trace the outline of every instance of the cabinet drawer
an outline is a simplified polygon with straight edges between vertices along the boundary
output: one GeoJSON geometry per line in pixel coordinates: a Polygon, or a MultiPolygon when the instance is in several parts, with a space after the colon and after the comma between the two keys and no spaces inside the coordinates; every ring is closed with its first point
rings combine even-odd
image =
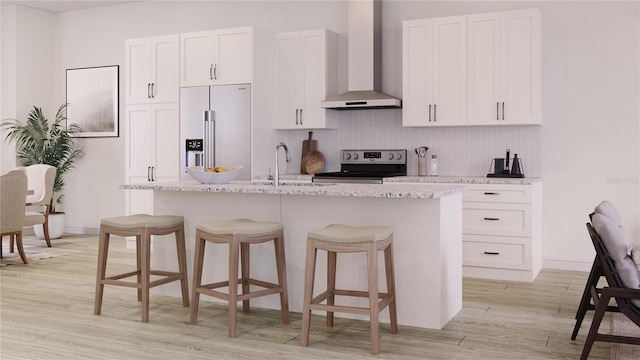
{"type": "MultiPolygon", "coordinates": [[[[463,237],[463,265],[468,266],[476,266],[497,268],[516,269],[527,270],[531,268],[531,260],[529,247],[527,243],[519,243],[516,241],[509,243],[502,242],[503,239],[497,239],[501,242],[492,242],[490,237],[485,238],[487,241],[470,241],[471,237],[463,237]]],[[[473,239],[478,240],[478,238],[473,239]]]]}
{"type": "Polygon", "coordinates": [[[468,202],[486,202],[517,203],[532,203],[532,191],[531,186],[515,185],[478,185],[470,184],[468,186],[468,190],[463,193],[463,201],[468,202]]]}
{"type": "Polygon", "coordinates": [[[531,236],[531,204],[485,203],[467,203],[463,202],[463,234],[470,234],[492,235],[511,236],[519,236],[526,237],[531,236]]]}

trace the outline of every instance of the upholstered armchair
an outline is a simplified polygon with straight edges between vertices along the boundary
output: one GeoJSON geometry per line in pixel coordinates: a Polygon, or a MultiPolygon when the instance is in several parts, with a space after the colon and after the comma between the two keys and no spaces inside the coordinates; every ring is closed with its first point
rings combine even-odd
{"type": "Polygon", "coordinates": [[[0,256],[2,256],[2,250],[1,241],[4,236],[9,236],[11,241],[15,240],[19,254],[23,262],[27,264],[28,260],[24,252],[22,238],[23,223],[25,216],[25,200],[27,192],[27,176],[23,171],[13,170],[4,175],[0,176],[0,256]]]}
{"type": "Polygon", "coordinates": [[[29,226],[39,224],[43,224],[43,228],[46,242],[48,247],[51,247],[51,243],[48,228],[48,221],[51,202],[53,195],[53,190],[56,173],[56,168],[52,166],[43,164],[37,164],[29,166],[17,168],[25,172],[28,180],[28,189],[34,193],[26,196],[26,205],[34,207],[43,206],[45,210],[41,213],[28,211],[25,213],[24,226],[29,226]]]}

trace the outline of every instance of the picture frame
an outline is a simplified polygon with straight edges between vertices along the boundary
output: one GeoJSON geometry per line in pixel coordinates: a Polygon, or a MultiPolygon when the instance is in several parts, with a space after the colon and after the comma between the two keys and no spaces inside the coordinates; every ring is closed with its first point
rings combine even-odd
{"type": "Polygon", "coordinates": [[[105,137],[119,137],[119,65],[105,66],[66,69],[66,78],[67,126],[74,123],[80,126],[82,130],[77,136],[82,138],[105,137]]]}

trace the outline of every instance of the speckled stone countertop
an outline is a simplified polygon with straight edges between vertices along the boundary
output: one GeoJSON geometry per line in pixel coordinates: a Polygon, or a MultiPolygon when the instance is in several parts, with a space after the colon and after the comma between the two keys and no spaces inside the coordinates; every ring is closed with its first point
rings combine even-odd
{"type": "MultiPolygon", "coordinates": [[[[385,178],[383,183],[396,183],[400,182],[413,183],[431,183],[454,184],[504,184],[527,185],[533,184],[541,181],[541,178],[490,178],[478,176],[477,177],[469,176],[417,176],[402,176],[385,178]]],[[[281,176],[281,179],[286,180],[307,181],[311,181],[311,175],[301,174],[286,174],[281,176]]],[[[261,179],[266,180],[267,176],[257,176],[256,179],[261,179]]]]}
{"type": "Polygon", "coordinates": [[[120,188],[127,189],[172,191],[195,192],[210,192],[252,194],[306,195],[323,196],[364,197],[387,198],[435,199],[463,192],[467,189],[465,185],[441,184],[430,184],[413,182],[386,184],[324,184],[312,183],[308,180],[286,180],[281,180],[280,186],[276,187],[264,181],[233,181],[227,184],[201,184],[195,180],[178,182],[152,183],[129,184],[120,186],[120,188]]]}

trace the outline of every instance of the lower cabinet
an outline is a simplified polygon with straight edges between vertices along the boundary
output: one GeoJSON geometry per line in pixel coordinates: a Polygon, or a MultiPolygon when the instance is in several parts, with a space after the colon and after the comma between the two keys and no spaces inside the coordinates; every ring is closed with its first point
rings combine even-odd
{"type": "Polygon", "coordinates": [[[488,184],[470,184],[468,191],[463,194],[463,275],[467,277],[522,281],[533,281],[541,269],[541,182],[526,185],[488,184]]]}

